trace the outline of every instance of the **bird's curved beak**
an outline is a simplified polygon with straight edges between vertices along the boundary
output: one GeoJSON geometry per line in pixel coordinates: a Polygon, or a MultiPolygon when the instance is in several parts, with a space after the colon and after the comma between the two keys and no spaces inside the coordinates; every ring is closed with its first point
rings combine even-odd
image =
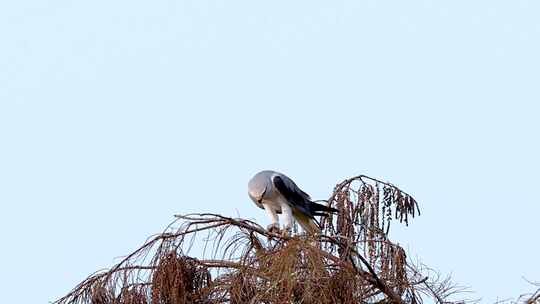
{"type": "Polygon", "coordinates": [[[262,204],[262,201],[264,196],[266,192],[266,187],[263,192],[257,201],[259,204],[262,204]]]}

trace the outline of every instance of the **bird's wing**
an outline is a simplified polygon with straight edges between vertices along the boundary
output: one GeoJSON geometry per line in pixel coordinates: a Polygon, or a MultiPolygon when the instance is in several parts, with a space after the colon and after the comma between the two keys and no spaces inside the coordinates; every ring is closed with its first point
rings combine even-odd
{"type": "Polygon", "coordinates": [[[313,218],[313,215],[310,211],[309,205],[310,201],[310,196],[299,188],[293,181],[286,177],[279,175],[275,175],[272,177],[272,181],[277,190],[278,190],[289,203],[291,207],[296,209],[300,212],[312,218],[313,218]]]}

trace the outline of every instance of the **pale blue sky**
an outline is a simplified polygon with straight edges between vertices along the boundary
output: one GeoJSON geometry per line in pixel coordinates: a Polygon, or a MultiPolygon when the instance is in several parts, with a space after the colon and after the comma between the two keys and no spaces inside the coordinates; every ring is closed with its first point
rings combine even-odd
{"type": "Polygon", "coordinates": [[[391,181],[416,197],[424,212],[409,228],[396,230],[395,238],[424,262],[444,273],[453,273],[456,282],[471,286],[486,303],[518,295],[532,288],[521,277],[540,281],[538,199],[540,83],[540,1],[367,1],[130,1],[1,1],[0,10],[0,193],[2,238],[0,287],[4,303],[44,303],[63,295],[93,271],[114,264],[116,258],[138,247],[149,235],[161,231],[176,213],[208,211],[254,218],[264,225],[269,224],[263,211],[255,207],[246,194],[246,181],[260,169],[277,169],[289,175],[315,198],[327,198],[337,181],[361,173],[391,181]]]}

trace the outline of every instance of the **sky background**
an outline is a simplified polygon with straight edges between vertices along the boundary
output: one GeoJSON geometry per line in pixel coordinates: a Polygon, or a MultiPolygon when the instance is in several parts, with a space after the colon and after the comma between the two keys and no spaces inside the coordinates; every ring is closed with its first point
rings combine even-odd
{"type": "Polygon", "coordinates": [[[269,219],[247,198],[247,180],[261,169],[274,169],[286,173],[315,198],[327,199],[337,181],[362,173],[391,182],[415,196],[424,213],[407,228],[394,226],[395,238],[414,256],[476,292],[468,296],[490,304],[534,289],[523,278],[540,282],[539,202],[538,193],[540,109],[540,1],[388,1],[372,0],[350,1],[137,1],[18,1],[0,2],[0,195],[1,215],[0,287],[4,303],[45,303],[59,298],[95,270],[108,267],[143,243],[149,235],[162,231],[177,213],[212,212],[255,219],[266,227],[269,219]]]}

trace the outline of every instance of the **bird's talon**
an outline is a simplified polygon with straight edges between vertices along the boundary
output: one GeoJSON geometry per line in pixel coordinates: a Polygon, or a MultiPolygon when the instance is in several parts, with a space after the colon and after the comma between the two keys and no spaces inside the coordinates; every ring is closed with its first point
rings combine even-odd
{"type": "Polygon", "coordinates": [[[270,224],[272,225],[267,226],[267,231],[271,233],[278,234],[280,233],[279,225],[275,224],[270,224]]]}
{"type": "Polygon", "coordinates": [[[288,227],[284,228],[281,232],[281,236],[283,237],[287,237],[291,235],[291,231],[292,231],[290,227],[288,227]]]}

